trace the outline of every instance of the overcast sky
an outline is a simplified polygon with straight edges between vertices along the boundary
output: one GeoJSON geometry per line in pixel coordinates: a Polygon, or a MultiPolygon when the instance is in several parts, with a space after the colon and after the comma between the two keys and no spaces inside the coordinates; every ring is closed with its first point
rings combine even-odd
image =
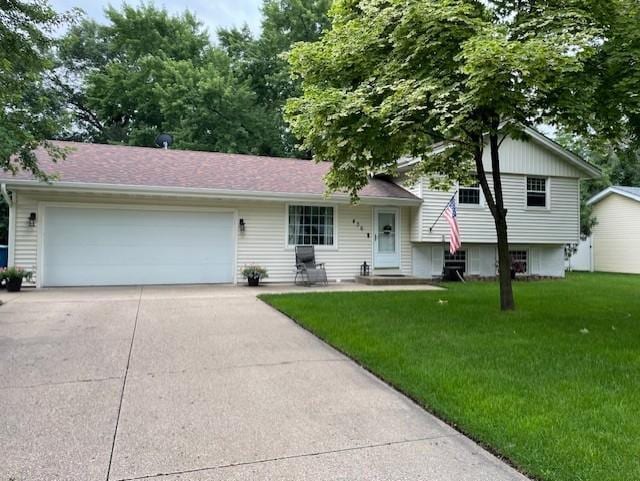
{"type": "MultiPolygon", "coordinates": [[[[254,33],[260,32],[260,10],[261,0],[156,0],[156,6],[165,8],[171,13],[180,13],[187,9],[196,15],[209,31],[213,38],[218,27],[242,26],[246,22],[254,33]]],[[[51,5],[58,11],[65,11],[77,6],[84,10],[87,16],[100,21],[104,21],[104,8],[108,5],[119,6],[122,2],[118,0],[114,1],[102,0],[50,0],[51,5]]],[[[139,4],[138,0],[127,1],[131,6],[139,4]]]]}

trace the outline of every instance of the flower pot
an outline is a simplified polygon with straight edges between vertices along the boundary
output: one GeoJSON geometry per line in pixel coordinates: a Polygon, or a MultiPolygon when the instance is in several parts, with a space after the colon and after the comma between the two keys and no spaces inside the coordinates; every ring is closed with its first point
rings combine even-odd
{"type": "Polygon", "coordinates": [[[8,292],[19,292],[21,289],[23,279],[21,278],[8,278],[6,282],[6,287],[8,292]]]}
{"type": "Polygon", "coordinates": [[[259,286],[260,277],[249,277],[247,278],[248,284],[249,286],[253,286],[254,287],[259,286]]]}

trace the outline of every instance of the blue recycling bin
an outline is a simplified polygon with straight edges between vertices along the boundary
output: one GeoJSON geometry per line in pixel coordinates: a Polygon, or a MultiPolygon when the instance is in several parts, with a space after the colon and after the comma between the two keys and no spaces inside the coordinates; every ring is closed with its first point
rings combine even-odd
{"type": "Polygon", "coordinates": [[[7,267],[8,263],[8,246],[6,245],[0,245],[0,268],[2,268],[7,267]]]}

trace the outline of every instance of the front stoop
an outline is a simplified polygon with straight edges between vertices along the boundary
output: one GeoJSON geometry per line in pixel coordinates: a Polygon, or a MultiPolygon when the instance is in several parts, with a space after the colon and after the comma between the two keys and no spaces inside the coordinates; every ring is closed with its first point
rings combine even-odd
{"type": "Polygon", "coordinates": [[[374,275],[372,276],[357,276],[354,280],[358,283],[366,285],[379,286],[390,285],[388,286],[409,285],[417,285],[436,284],[437,282],[433,279],[410,276],[394,275],[374,275]]]}

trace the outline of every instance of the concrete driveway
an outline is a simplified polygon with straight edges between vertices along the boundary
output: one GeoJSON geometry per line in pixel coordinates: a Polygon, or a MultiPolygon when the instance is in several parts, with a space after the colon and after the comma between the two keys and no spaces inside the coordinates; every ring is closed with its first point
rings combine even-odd
{"type": "Polygon", "coordinates": [[[526,479],[322,342],[254,297],[256,291],[244,287],[169,287],[33,290],[5,297],[0,310],[0,405],[3,411],[0,426],[0,480],[208,480],[404,480],[497,481],[526,479]]]}

